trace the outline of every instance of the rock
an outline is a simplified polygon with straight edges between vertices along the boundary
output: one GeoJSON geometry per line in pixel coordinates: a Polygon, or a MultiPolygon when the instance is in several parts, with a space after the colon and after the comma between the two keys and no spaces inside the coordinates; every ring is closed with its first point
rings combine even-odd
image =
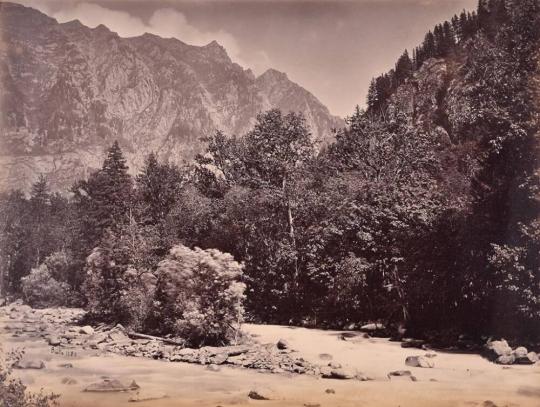
{"type": "Polygon", "coordinates": [[[332,368],[328,366],[324,366],[320,368],[320,374],[324,377],[329,377],[331,376],[332,368]]]}
{"type": "Polygon", "coordinates": [[[339,363],[335,362],[332,362],[328,363],[328,366],[333,369],[339,369],[343,366],[339,363]]]}
{"type": "Polygon", "coordinates": [[[90,326],[84,326],[79,329],[79,333],[89,335],[93,335],[94,333],[94,329],[90,326]]]}
{"type": "Polygon", "coordinates": [[[304,402],[304,407],[321,407],[321,405],[319,403],[307,402],[305,404],[304,402]]]}
{"type": "Polygon", "coordinates": [[[334,389],[330,388],[329,388],[325,390],[325,393],[328,394],[334,394],[336,393],[334,389]]]}
{"type": "Polygon", "coordinates": [[[236,356],[241,355],[250,351],[252,349],[248,346],[241,345],[237,345],[235,346],[231,346],[225,347],[223,348],[225,352],[226,352],[228,356],[236,356]]]}
{"type": "Polygon", "coordinates": [[[371,332],[383,330],[385,329],[385,326],[383,324],[379,323],[370,323],[360,327],[360,330],[366,332],[371,332]]]}
{"type": "Polygon", "coordinates": [[[537,363],[539,360],[538,354],[534,352],[529,352],[524,356],[520,357],[516,357],[515,364],[520,364],[529,365],[537,363]]]}
{"type": "Polygon", "coordinates": [[[325,353],[321,353],[320,355],[319,353],[319,358],[324,361],[330,361],[334,358],[333,357],[331,354],[325,353]]]}
{"type": "Polygon", "coordinates": [[[67,333],[62,334],[61,337],[62,338],[67,340],[70,341],[78,338],[78,335],[74,333],[67,332],[67,333]]]}
{"type": "Polygon", "coordinates": [[[128,386],[122,384],[119,380],[106,378],[100,382],[94,383],[90,385],[83,390],[86,392],[124,392],[132,390],[136,390],[140,388],[134,381],[128,386]]]}
{"type": "Polygon", "coordinates": [[[25,326],[23,329],[24,332],[29,333],[37,332],[38,331],[38,327],[37,327],[33,325],[29,326],[25,326]]]}
{"type": "Polygon", "coordinates": [[[155,393],[149,392],[138,392],[134,395],[132,396],[127,400],[130,402],[141,402],[157,400],[168,398],[168,395],[164,393],[158,393],[160,392],[155,393]]]}
{"type": "Polygon", "coordinates": [[[482,407],[498,407],[494,402],[490,400],[487,400],[482,403],[482,407]]]}
{"type": "Polygon", "coordinates": [[[109,331],[108,336],[111,341],[119,343],[128,341],[130,339],[129,338],[122,330],[118,329],[116,327],[109,331]]]}
{"type": "Polygon", "coordinates": [[[19,361],[15,363],[14,367],[18,369],[41,369],[45,368],[45,363],[41,360],[28,359],[26,360],[19,360],[19,361]]]}
{"type": "Polygon", "coordinates": [[[218,372],[222,369],[217,365],[215,364],[211,364],[207,366],[206,369],[213,372],[218,372]]]}
{"type": "Polygon", "coordinates": [[[75,379],[68,377],[64,377],[61,382],[62,382],[62,384],[70,385],[74,385],[78,383],[75,379]]]}
{"type": "Polygon", "coordinates": [[[66,363],[64,364],[60,364],[59,367],[64,368],[73,368],[73,365],[70,363],[66,363]]]}
{"type": "Polygon", "coordinates": [[[275,393],[272,389],[268,388],[259,387],[254,389],[253,389],[248,393],[248,397],[251,399],[256,400],[274,400],[277,398],[275,393]]]}
{"type": "Polygon", "coordinates": [[[514,355],[512,354],[507,354],[499,356],[496,360],[497,365],[498,364],[505,365],[509,365],[513,364],[516,360],[514,355]]]}
{"type": "Polygon", "coordinates": [[[367,339],[371,337],[370,336],[367,332],[359,333],[343,332],[345,333],[340,334],[340,339],[345,341],[356,342],[360,342],[362,338],[363,339],[367,339]]]}
{"type": "Polygon", "coordinates": [[[338,369],[332,369],[329,378],[344,380],[348,380],[356,378],[357,374],[356,370],[349,368],[340,368],[338,369]]]}
{"type": "Polygon", "coordinates": [[[516,359],[522,358],[527,356],[528,352],[527,348],[521,346],[521,347],[516,348],[513,352],[514,355],[516,359]]]}
{"type": "Polygon", "coordinates": [[[409,380],[416,381],[417,381],[416,377],[413,375],[412,375],[411,371],[407,370],[400,370],[396,371],[392,371],[388,373],[387,377],[391,380],[392,377],[407,377],[411,379],[409,380]]]}
{"type": "Polygon", "coordinates": [[[289,349],[290,347],[289,342],[287,340],[283,339],[279,339],[279,341],[277,343],[277,348],[281,350],[289,349]]]}
{"type": "Polygon", "coordinates": [[[47,341],[50,346],[58,346],[62,343],[61,342],[60,338],[54,335],[48,338],[47,341]]]}
{"type": "Polygon", "coordinates": [[[221,354],[215,356],[210,359],[212,364],[219,365],[223,364],[227,361],[228,357],[228,355],[226,354],[221,354]]]}
{"type": "Polygon", "coordinates": [[[402,340],[401,347],[404,348],[417,348],[421,349],[425,345],[425,341],[416,339],[408,338],[402,340]]]}
{"type": "Polygon", "coordinates": [[[177,352],[178,355],[183,356],[196,354],[198,351],[197,349],[185,348],[183,348],[177,352]]]}
{"type": "Polygon", "coordinates": [[[497,360],[501,356],[508,355],[512,354],[512,348],[508,344],[506,340],[502,340],[498,341],[491,341],[486,344],[485,347],[487,351],[487,356],[492,360],[497,360]]]}
{"type": "Polygon", "coordinates": [[[408,356],[405,361],[406,366],[425,368],[433,368],[434,366],[434,362],[428,358],[427,358],[423,356],[408,356]]]}

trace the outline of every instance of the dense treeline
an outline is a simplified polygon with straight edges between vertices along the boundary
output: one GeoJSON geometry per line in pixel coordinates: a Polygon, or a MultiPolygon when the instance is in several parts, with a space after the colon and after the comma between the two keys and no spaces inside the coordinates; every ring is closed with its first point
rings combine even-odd
{"type": "MultiPolygon", "coordinates": [[[[534,340],[540,336],[540,252],[539,145],[533,77],[538,74],[534,55],[538,48],[539,7],[536,0],[525,0],[510,6],[510,2],[494,1],[482,2],[477,13],[464,13],[434,30],[435,54],[449,31],[452,35],[447,52],[460,52],[462,60],[459,76],[463,82],[449,111],[454,145],[443,147],[429,131],[417,127],[404,113],[373,115],[371,103],[367,112],[356,110],[333,144],[320,153],[301,115],[273,110],[260,114],[253,129],[243,136],[227,136],[219,132],[207,139],[207,151],[184,169],[160,162],[151,154],[139,174],[132,178],[117,142],[110,149],[101,169],[74,185],[68,197],[48,192],[45,178],[35,184],[28,198],[16,190],[1,197],[3,290],[39,303],[50,296],[84,304],[97,319],[118,321],[147,332],[176,333],[198,343],[223,341],[222,332],[242,318],[244,302],[249,320],[333,327],[376,320],[395,327],[407,327],[408,334],[454,338],[463,333],[478,338],[485,334],[534,340]],[[474,144],[475,170],[460,168],[450,174],[446,161],[456,148],[474,144]]],[[[422,58],[431,56],[427,43],[415,51],[414,63],[404,54],[391,77],[406,78],[422,58]]]]}
{"type": "Polygon", "coordinates": [[[511,18],[509,10],[512,6],[508,0],[479,0],[477,10],[472,12],[463,11],[458,15],[454,15],[451,20],[437,25],[427,33],[422,44],[414,48],[412,58],[406,49],[395,64],[395,68],[371,81],[367,97],[367,106],[368,112],[378,114],[384,111],[387,106],[389,97],[394,93],[398,86],[402,84],[413,75],[414,71],[418,70],[428,58],[443,58],[453,56],[461,51],[465,43],[480,32],[491,40],[495,38],[500,28],[509,23],[511,18]]]}

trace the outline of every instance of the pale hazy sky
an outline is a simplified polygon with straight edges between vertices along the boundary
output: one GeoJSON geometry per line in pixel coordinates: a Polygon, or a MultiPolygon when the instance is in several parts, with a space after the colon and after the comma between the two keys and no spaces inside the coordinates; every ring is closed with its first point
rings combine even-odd
{"type": "Polygon", "coordinates": [[[390,69],[403,50],[419,44],[428,29],[464,9],[473,10],[477,0],[240,0],[144,0],[97,0],[93,1],[45,0],[13,0],[35,7],[63,22],[78,18],[83,24],[93,27],[102,23],[122,36],[134,36],[149,32],[165,37],[175,37],[189,44],[203,45],[215,39],[225,47],[233,60],[259,74],[269,67],[286,72],[290,78],[313,93],[335,114],[343,116],[351,114],[356,104],[363,106],[370,78],[390,69]]]}

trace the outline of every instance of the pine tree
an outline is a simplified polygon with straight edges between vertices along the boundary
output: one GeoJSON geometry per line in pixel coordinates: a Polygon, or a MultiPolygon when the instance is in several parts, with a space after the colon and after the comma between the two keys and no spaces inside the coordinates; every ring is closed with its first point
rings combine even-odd
{"type": "Polygon", "coordinates": [[[48,184],[45,177],[42,173],[38,180],[32,186],[30,198],[31,216],[31,222],[33,262],[34,266],[37,267],[49,252],[46,248],[50,244],[49,235],[51,227],[50,222],[50,196],[48,184]]]}
{"type": "Polygon", "coordinates": [[[395,77],[396,85],[398,86],[403,83],[404,83],[406,79],[411,78],[413,70],[413,65],[407,50],[405,50],[398,60],[395,67],[395,77]]]}
{"type": "Polygon", "coordinates": [[[79,255],[85,258],[93,248],[99,244],[105,230],[117,228],[128,221],[132,205],[132,180],[129,174],[125,159],[118,143],[114,142],[107,154],[101,169],[91,174],[88,180],[78,182],[72,189],[74,196],[74,201],[79,221],[77,243],[79,255]]]}
{"type": "Polygon", "coordinates": [[[369,89],[368,90],[366,102],[367,104],[368,110],[372,111],[376,111],[378,106],[379,99],[376,84],[376,80],[377,79],[373,78],[370,83],[369,89]]]}
{"type": "Polygon", "coordinates": [[[429,30],[425,37],[423,44],[423,54],[424,60],[426,60],[435,56],[436,54],[436,49],[435,38],[434,34],[430,31],[429,30]]]}

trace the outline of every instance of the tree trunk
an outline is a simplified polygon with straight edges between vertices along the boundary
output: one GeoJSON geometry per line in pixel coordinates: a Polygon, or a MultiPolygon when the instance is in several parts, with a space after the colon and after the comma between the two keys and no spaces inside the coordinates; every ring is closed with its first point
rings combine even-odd
{"type": "Polygon", "coordinates": [[[298,289],[298,279],[299,275],[298,268],[298,260],[296,240],[295,233],[294,224],[294,220],[290,200],[287,191],[286,192],[287,180],[284,176],[282,184],[282,189],[284,196],[286,200],[288,221],[289,229],[289,235],[295,252],[294,255],[294,271],[292,279],[292,288],[293,294],[296,294],[298,289]]]}

